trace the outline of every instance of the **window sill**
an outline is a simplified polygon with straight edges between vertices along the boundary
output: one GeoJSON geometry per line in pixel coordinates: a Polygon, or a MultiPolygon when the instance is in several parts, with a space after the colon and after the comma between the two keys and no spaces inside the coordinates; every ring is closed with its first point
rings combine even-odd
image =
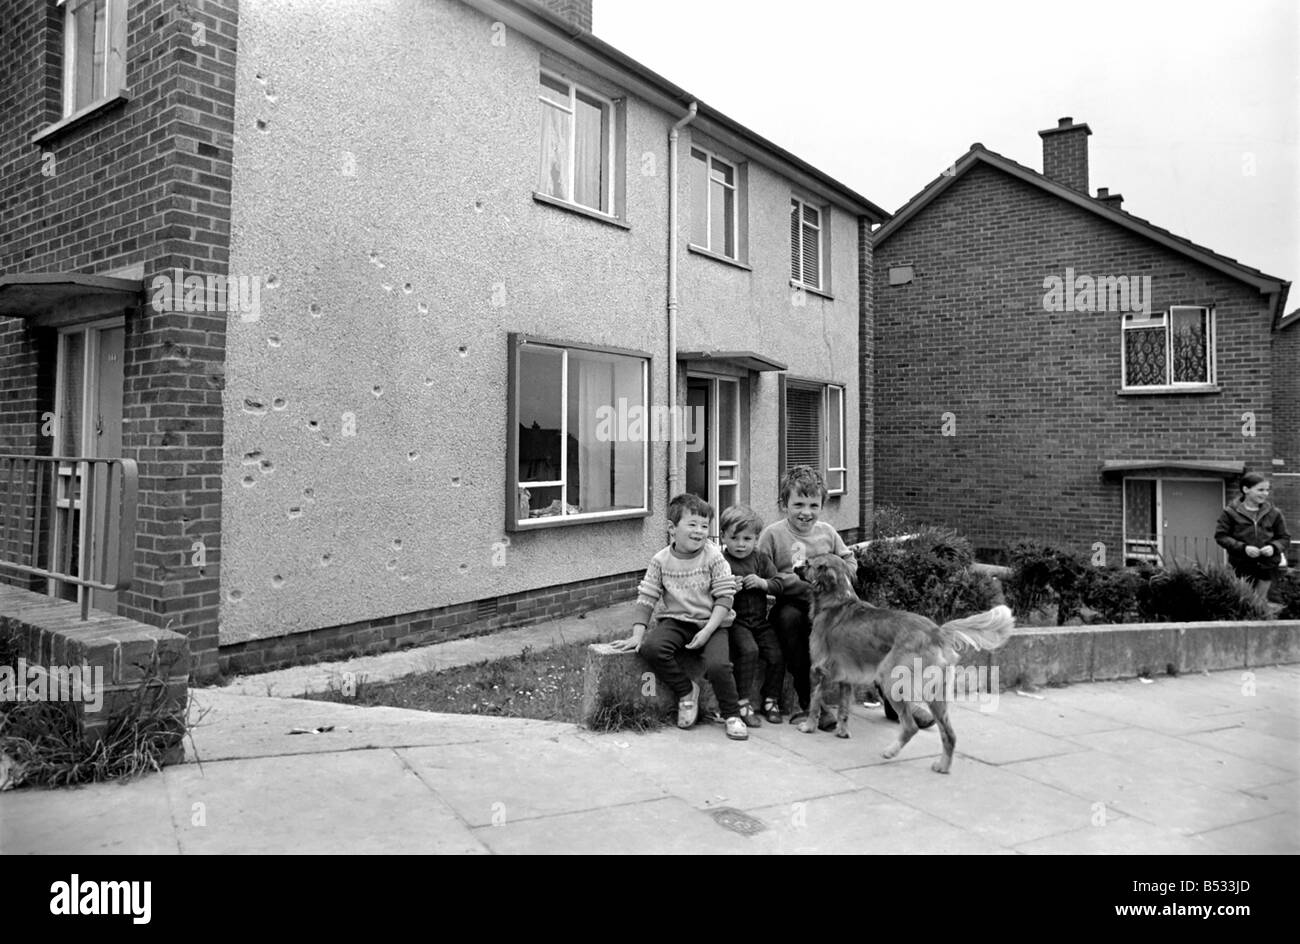
{"type": "Polygon", "coordinates": [[[512,533],[562,527],[596,524],[606,522],[648,518],[651,513],[647,508],[625,512],[569,516],[554,516],[531,518],[516,522],[507,522],[506,531],[512,533]]]}
{"type": "Polygon", "coordinates": [[[802,290],[809,294],[815,295],[833,301],[835,297],[828,292],[791,279],[790,286],[796,289],[802,290]]]}
{"type": "Polygon", "coordinates": [[[122,89],[115,93],[90,104],[34,134],[30,140],[34,145],[59,136],[63,133],[87,123],[102,113],[130,101],[131,96],[128,89],[122,89]]]}
{"type": "Polygon", "coordinates": [[[1116,395],[1123,396],[1179,395],[1190,394],[1195,395],[1216,394],[1221,392],[1221,387],[1216,384],[1202,384],[1198,385],[1170,386],[1135,388],[1122,388],[1116,391],[1116,395]]]}
{"type": "Polygon", "coordinates": [[[613,226],[626,230],[631,230],[631,225],[616,217],[576,204],[561,200],[534,190],[533,195],[533,201],[551,206],[613,226]]]}
{"type": "Polygon", "coordinates": [[[752,272],[752,267],[747,264],[740,261],[712,251],[694,244],[688,244],[688,250],[692,253],[697,254],[727,265],[735,267],[748,272],[752,272]]]}

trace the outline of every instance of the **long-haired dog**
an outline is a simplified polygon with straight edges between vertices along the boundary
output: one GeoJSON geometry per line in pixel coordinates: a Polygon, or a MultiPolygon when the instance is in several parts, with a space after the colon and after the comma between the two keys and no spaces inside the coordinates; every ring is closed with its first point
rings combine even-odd
{"type": "Polygon", "coordinates": [[[1015,625],[1011,612],[1006,606],[940,625],[921,615],[876,607],[861,601],[854,590],[852,565],[834,555],[821,555],[796,568],[796,574],[812,586],[812,627],[810,643],[813,689],[808,717],[799,727],[805,733],[815,733],[823,709],[822,698],[825,685],[839,685],[836,736],[848,738],[847,721],[853,685],[880,683],[880,689],[900,718],[899,739],[882,753],[887,759],[896,756],[918,730],[909,701],[924,701],[932,712],[942,740],[943,755],[931,767],[938,773],[949,773],[956,740],[945,703],[947,685],[923,687],[921,679],[911,678],[919,665],[923,676],[935,673],[946,679],[964,647],[988,651],[1004,645],[1015,625]],[[908,685],[890,684],[893,679],[903,679],[908,685]]]}

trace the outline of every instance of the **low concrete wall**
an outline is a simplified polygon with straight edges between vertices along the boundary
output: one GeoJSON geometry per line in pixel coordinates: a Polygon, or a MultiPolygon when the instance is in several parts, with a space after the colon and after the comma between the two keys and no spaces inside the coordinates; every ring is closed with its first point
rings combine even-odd
{"type": "MultiPolygon", "coordinates": [[[[1097,625],[1070,627],[1019,627],[1003,647],[993,652],[966,652],[961,664],[984,670],[978,673],[978,689],[1027,687],[1130,678],[1146,675],[1210,671],[1300,662],[1300,621],[1258,621],[1097,625]]],[[[603,704],[635,705],[650,701],[666,714],[675,708],[676,699],[656,678],[646,662],[637,654],[614,651],[608,644],[592,644],[588,653],[581,723],[589,724],[603,704]]],[[[716,700],[703,676],[702,658],[691,652],[680,657],[688,676],[701,683],[701,713],[716,708],[716,700]]],[[[784,704],[794,704],[788,676],[784,704]]],[[[756,705],[761,705],[757,690],[750,695],[756,705]]]]}
{"type": "Polygon", "coordinates": [[[1003,648],[990,653],[967,652],[962,664],[984,666],[990,671],[997,669],[997,684],[1003,689],[1024,685],[1034,686],[1130,678],[1142,675],[1177,674],[1300,662],[1300,621],[1156,623],[1054,627],[1019,627],[1003,648]]]}
{"type": "MultiPolygon", "coordinates": [[[[119,616],[93,615],[83,623],[78,605],[17,588],[0,585],[0,637],[11,638],[18,657],[28,665],[54,669],[67,680],[73,672],[85,678],[84,667],[94,688],[81,694],[74,702],[87,737],[101,739],[112,719],[132,705],[144,679],[152,672],[165,688],[157,692],[158,708],[185,711],[191,662],[188,637],[119,616]]],[[[164,763],[180,763],[183,759],[183,745],[178,744],[164,763]]],[[[15,679],[17,686],[26,686],[27,677],[15,679]]]]}

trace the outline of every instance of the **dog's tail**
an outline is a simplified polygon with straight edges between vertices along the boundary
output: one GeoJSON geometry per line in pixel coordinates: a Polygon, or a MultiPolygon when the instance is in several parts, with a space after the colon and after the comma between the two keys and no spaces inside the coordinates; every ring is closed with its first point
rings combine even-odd
{"type": "Polygon", "coordinates": [[[979,651],[999,648],[1007,641],[1015,625],[1011,610],[1004,604],[985,612],[945,623],[939,629],[945,643],[959,652],[966,647],[979,651]]]}

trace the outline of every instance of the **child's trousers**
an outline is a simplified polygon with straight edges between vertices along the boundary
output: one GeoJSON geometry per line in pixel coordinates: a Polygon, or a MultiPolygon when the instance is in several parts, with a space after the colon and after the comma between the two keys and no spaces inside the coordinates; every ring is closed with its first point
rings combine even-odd
{"type": "Polygon", "coordinates": [[[777,637],[793,682],[800,710],[806,711],[809,706],[811,692],[810,677],[811,668],[810,647],[811,623],[809,603],[789,597],[779,597],[768,616],[777,637]]]}
{"type": "Polygon", "coordinates": [[[760,663],[764,666],[760,697],[765,701],[769,699],[780,702],[786,669],[783,654],[774,631],[766,619],[752,623],[738,618],[730,628],[731,636],[730,642],[731,658],[734,665],[739,698],[750,698],[760,663]]]}
{"type": "MultiPolygon", "coordinates": [[[[686,644],[697,635],[701,627],[692,623],[669,618],[661,618],[647,631],[638,652],[650,665],[658,677],[679,699],[691,694],[691,680],[678,663],[677,655],[685,650],[686,644]]],[[[703,657],[706,677],[712,687],[723,718],[730,718],[739,715],[738,697],[729,650],[729,631],[721,627],[712,634],[702,650],[697,650],[703,657]]]]}

